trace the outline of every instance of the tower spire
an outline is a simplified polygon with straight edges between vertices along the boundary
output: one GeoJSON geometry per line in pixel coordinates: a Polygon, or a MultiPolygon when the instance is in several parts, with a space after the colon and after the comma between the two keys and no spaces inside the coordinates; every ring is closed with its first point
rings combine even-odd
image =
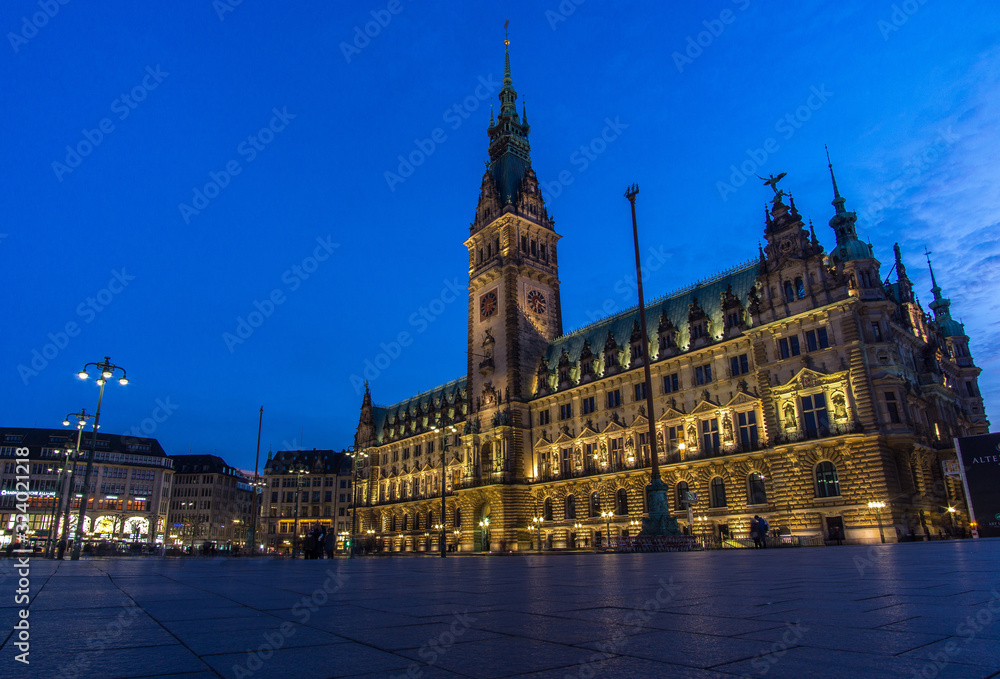
{"type": "Polygon", "coordinates": [[[831,204],[835,206],[838,215],[846,212],[844,205],[846,201],[839,192],[830,156],[828,146],[824,145],[828,162],[828,167],[830,172],[834,193],[834,199],[831,204]]]}
{"type": "Polygon", "coordinates": [[[933,300],[929,305],[935,316],[935,321],[945,337],[964,336],[964,325],[951,317],[950,312],[951,300],[942,296],[942,291],[935,278],[930,258],[931,252],[925,246],[925,252],[931,277],[933,300]]]}
{"type": "Polygon", "coordinates": [[[516,112],[516,100],[518,95],[513,86],[510,68],[508,20],[505,24],[505,59],[503,83],[498,97],[501,105],[494,123],[491,109],[491,121],[488,130],[489,139],[490,170],[502,208],[507,205],[516,204],[520,195],[522,181],[530,171],[530,146],[528,142],[529,126],[516,112]]]}
{"type": "Polygon", "coordinates": [[[828,163],[834,190],[834,199],[831,203],[835,208],[835,215],[830,219],[829,224],[834,231],[836,236],[837,245],[831,253],[831,257],[836,261],[845,262],[853,260],[874,258],[872,248],[859,239],[856,230],[857,216],[855,212],[846,210],[844,206],[846,201],[839,192],[830,158],[828,147],[825,146],[828,163]]]}
{"type": "MultiPolygon", "coordinates": [[[[941,289],[936,282],[930,257],[931,252],[926,247],[924,252],[928,265],[932,282],[932,289],[931,289],[935,302],[942,300],[941,293],[941,289]]],[[[934,306],[932,303],[932,310],[934,306]]]]}

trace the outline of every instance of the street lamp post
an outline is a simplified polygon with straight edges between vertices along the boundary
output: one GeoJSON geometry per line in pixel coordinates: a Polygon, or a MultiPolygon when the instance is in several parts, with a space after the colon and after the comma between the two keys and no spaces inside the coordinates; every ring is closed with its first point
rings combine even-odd
{"type": "Polygon", "coordinates": [[[365,451],[359,450],[355,451],[353,448],[349,448],[347,453],[352,460],[352,482],[351,531],[349,541],[349,550],[348,554],[349,558],[354,558],[357,529],[357,487],[358,465],[359,461],[365,459],[369,456],[365,451]]]}
{"type": "Polygon", "coordinates": [[[88,455],[83,487],[81,493],[81,502],[72,553],[71,560],[79,560],[82,544],[84,522],[86,517],[89,491],[89,485],[93,471],[93,465],[97,442],[97,433],[104,390],[107,380],[112,378],[119,369],[122,374],[118,381],[123,386],[129,383],[125,369],[110,363],[110,358],[106,356],[102,363],[87,363],[81,371],[77,374],[80,379],[87,380],[90,376],[87,371],[88,366],[95,366],[100,372],[100,376],[96,381],[100,388],[97,408],[94,417],[91,447],[88,455]]]}
{"type": "MultiPolygon", "coordinates": [[[[449,432],[454,433],[457,431],[452,424],[446,428],[440,429],[441,433],[441,514],[440,535],[439,539],[440,543],[440,554],[441,558],[446,558],[446,535],[445,531],[446,517],[447,453],[449,432]]],[[[437,427],[432,427],[432,431],[439,431],[437,427]]]]}
{"type": "Polygon", "coordinates": [[[300,464],[295,466],[292,470],[297,475],[296,494],[293,540],[293,548],[292,559],[297,558],[301,541],[298,533],[301,498],[302,477],[310,473],[300,464]]]}
{"type": "Polygon", "coordinates": [[[884,545],[886,542],[881,517],[881,511],[887,504],[883,501],[868,501],[868,507],[875,510],[881,541],[884,545]]]}
{"type": "Polygon", "coordinates": [[[610,546],[610,520],[613,515],[613,511],[609,510],[601,511],[601,516],[605,518],[606,522],[605,544],[610,546]]]}
{"type": "MultiPolygon", "coordinates": [[[[94,416],[87,413],[85,408],[78,413],[69,413],[63,421],[63,426],[70,426],[71,418],[75,419],[77,431],[75,449],[68,444],[66,450],[66,458],[63,467],[68,477],[63,488],[62,477],[57,485],[56,510],[55,521],[51,528],[51,545],[48,556],[53,558],[57,549],[56,535],[58,532],[59,524],[62,523],[61,538],[67,541],[72,493],[75,483],[76,463],[79,458],[82,440],[83,430],[88,419],[94,416]]],[[[63,559],[60,551],[58,558],[63,559]]]]}
{"type": "Polygon", "coordinates": [[[490,521],[489,517],[484,517],[479,523],[481,531],[481,541],[485,543],[488,547],[490,545],[489,534],[490,525],[490,521]]]}
{"type": "Polygon", "coordinates": [[[541,553],[542,549],[542,526],[543,518],[538,516],[534,516],[532,520],[535,525],[537,529],[538,535],[538,552],[541,553]]]}

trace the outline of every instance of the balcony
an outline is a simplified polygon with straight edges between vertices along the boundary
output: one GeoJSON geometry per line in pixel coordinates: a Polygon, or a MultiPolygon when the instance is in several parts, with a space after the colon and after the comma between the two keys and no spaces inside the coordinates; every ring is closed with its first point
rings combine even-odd
{"type": "Polygon", "coordinates": [[[791,433],[783,434],[777,434],[774,439],[774,445],[781,445],[803,441],[821,439],[851,434],[858,434],[864,432],[864,427],[860,422],[855,421],[842,424],[832,424],[825,427],[821,427],[814,429],[802,429],[791,433]]]}
{"type": "Polygon", "coordinates": [[[493,373],[495,369],[493,357],[488,357],[479,362],[479,370],[482,375],[488,375],[493,373]]]}

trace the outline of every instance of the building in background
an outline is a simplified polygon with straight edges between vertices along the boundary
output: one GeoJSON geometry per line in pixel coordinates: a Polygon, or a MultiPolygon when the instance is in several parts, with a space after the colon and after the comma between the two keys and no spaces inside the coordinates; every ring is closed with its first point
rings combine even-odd
{"type": "MultiPolygon", "coordinates": [[[[468,333],[461,348],[468,355],[467,374],[391,406],[376,405],[366,385],[354,446],[370,454],[359,474],[365,503],[358,534],[373,530],[384,549],[413,551],[433,548],[426,534],[443,522],[450,544],[462,550],[561,548],[588,546],[603,535],[635,532],[646,509],[645,489],[650,479],[649,417],[654,418],[660,460],[672,507],[686,531],[727,539],[746,535],[751,517],[762,514],[781,533],[821,540],[880,542],[884,522],[888,541],[962,533],[968,522],[957,476],[952,438],[989,431],[968,338],[934,279],[929,313],[919,302],[897,245],[888,271],[858,234],[856,213],[847,211],[831,168],[833,249],[826,252],[810,219],[807,225],[778,176],[760,189],[769,202],[761,224],[746,224],[746,242],[765,241],[755,259],[646,303],[648,336],[642,337],[635,307],[569,333],[563,331],[557,234],[531,164],[526,113],[517,114],[508,54],[498,116],[487,128],[489,157],[470,230],[461,234],[468,251],[468,333]],[[647,413],[643,364],[650,361],[655,412],[647,413]],[[448,499],[441,516],[442,483],[448,499]]],[[[725,263],[712,262],[711,225],[676,225],[705,230],[705,247],[692,254],[717,270],[725,263]]],[[[622,199],[622,224],[599,237],[628,238],[628,205],[622,199]]],[[[604,291],[574,291],[602,306],[604,291]]],[[[602,256],[598,237],[591,256],[602,256]]]]}
{"type": "Polygon", "coordinates": [[[168,511],[169,545],[184,546],[209,544],[220,550],[229,550],[234,546],[241,548],[246,546],[254,508],[252,478],[247,478],[242,471],[231,466],[218,456],[202,454],[172,455],[175,473],[168,511]]]}
{"type": "Polygon", "coordinates": [[[344,540],[351,528],[352,460],[346,452],[313,449],[309,451],[281,451],[273,455],[269,451],[263,474],[261,530],[260,540],[268,550],[281,553],[292,553],[296,547],[296,533],[300,539],[316,526],[323,526],[329,541],[331,532],[336,535],[338,550],[343,549],[344,540]]]}
{"type": "MultiPolygon", "coordinates": [[[[163,543],[167,518],[167,505],[173,472],[172,462],[155,439],[132,437],[98,432],[84,530],[85,544],[103,541],[122,542],[163,543]]],[[[66,466],[66,447],[75,449],[78,430],[4,427],[0,432],[0,546],[11,542],[16,513],[15,506],[17,463],[26,459],[29,464],[29,539],[36,543],[48,537],[56,498],[64,498],[72,479],[69,528],[69,535],[75,535],[88,455],[91,450],[92,432],[84,432],[82,439],[82,454],[76,461],[74,474],[67,472],[60,476],[60,468],[73,469],[72,463],[66,466]],[[16,457],[16,449],[28,448],[28,458],[16,457]]],[[[61,536],[62,522],[56,534],[61,536]]]]}

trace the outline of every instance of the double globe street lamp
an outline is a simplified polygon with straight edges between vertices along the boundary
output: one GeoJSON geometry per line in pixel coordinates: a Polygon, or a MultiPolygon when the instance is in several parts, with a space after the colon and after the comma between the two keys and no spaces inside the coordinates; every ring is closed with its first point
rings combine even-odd
{"type": "Polygon", "coordinates": [[[62,523],[61,540],[68,544],[69,526],[72,496],[75,486],[76,462],[80,458],[83,432],[88,419],[95,417],[82,408],[79,413],[69,413],[61,424],[65,426],[71,426],[71,419],[75,421],[77,432],[75,448],[67,442],[67,446],[65,452],[66,458],[60,473],[55,501],[55,518],[50,530],[50,540],[48,557],[62,560],[64,547],[60,548],[56,537],[62,523]],[[65,488],[62,472],[66,472],[65,488]]]}
{"type": "Polygon", "coordinates": [[[123,386],[129,383],[125,369],[110,362],[110,358],[106,356],[102,363],[87,363],[77,375],[81,380],[87,380],[91,377],[87,370],[91,365],[99,371],[99,376],[96,381],[100,388],[97,408],[94,416],[92,440],[88,457],[81,497],[81,501],[71,560],[79,560],[82,543],[84,525],[88,500],[90,482],[93,471],[93,464],[97,441],[97,433],[104,390],[107,381],[113,378],[117,372],[121,370],[121,376],[117,381],[123,386]]]}

